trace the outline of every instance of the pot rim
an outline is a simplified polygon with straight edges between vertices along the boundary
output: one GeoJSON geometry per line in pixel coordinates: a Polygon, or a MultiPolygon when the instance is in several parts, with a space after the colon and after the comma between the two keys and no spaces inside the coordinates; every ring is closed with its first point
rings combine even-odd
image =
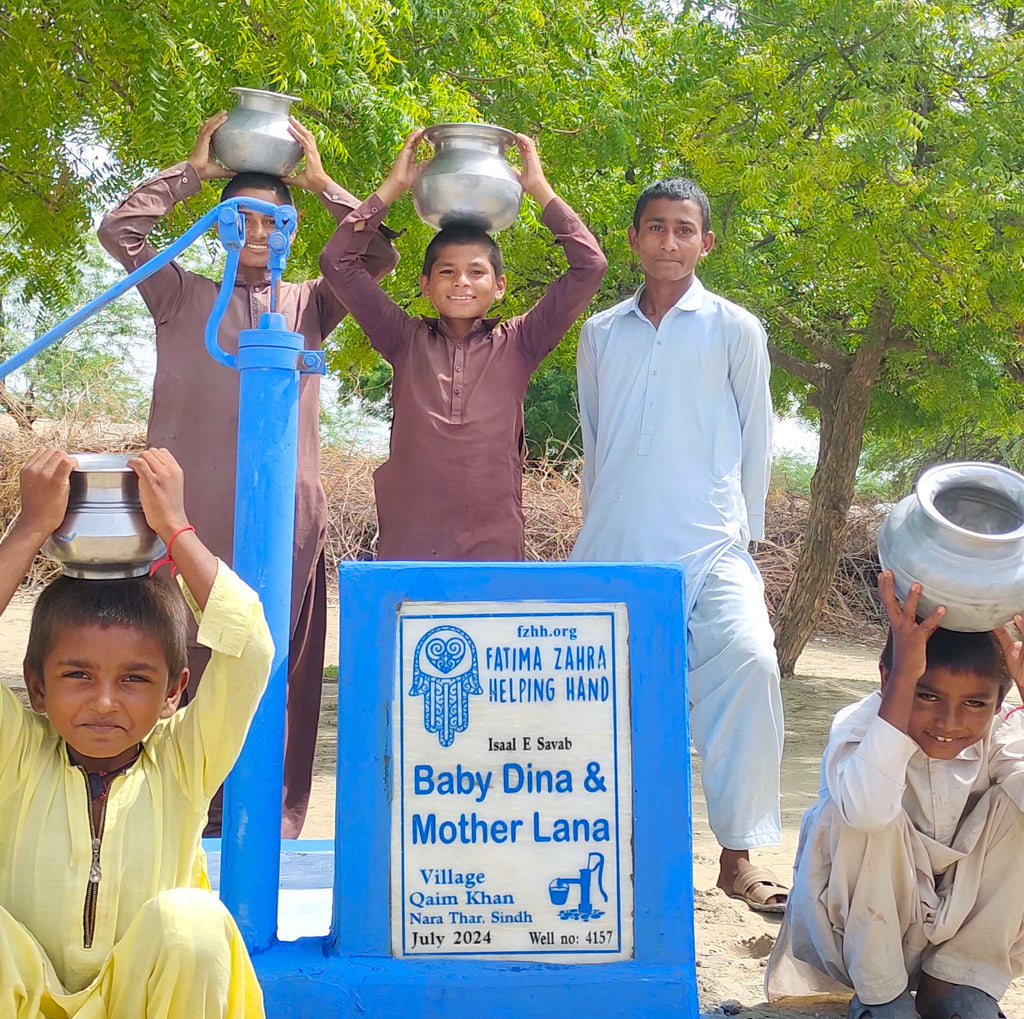
{"type": "Polygon", "coordinates": [[[444,135],[467,135],[471,133],[468,129],[481,134],[486,138],[502,144],[507,148],[516,144],[518,137],[514,132],[494,124],[473,122],[447,122],[429,127],[423,132],[423,139],[436,148],[435,139],[442,140],[444,135]]]}
{"type": "Polygon", "coordinates": [[[949,475],[960,474],[959,480],[969,482],[1006,496],[1013,501],[1024,519],[1024,475],[1004,466],[980,461],[956,461],[936,465],[924,471],[915,483],[915,493],[920,505],[928,517],[953,533],[990,542],[1013,542],[1024,538],[1024,523],[1011,531],[1000,533],[985,533],[971,530],[954,523],[941,513],[934,505],[934,499],[941,490],[940,484],[949,475]],[[1009,485],[984,484],[994,476],[1005,478],[1016,490],[1015,494],[1009,485]]]}
{"type": "Polygon", "coordinates": [[[69,455],[77,460],[78,464],[72,471],[78,473],[89,473],[106,472],[122,474],[134,472],[127,462],[137,454],[129,453],[83,452],[85,453],[69,453],[69,455]]]}
{"type": "Polygon", "coordinates": [[[240,86],[235,86],[228,89],[229,92],[238,95],[251,95],[279,99],[283,99],[295,103],[300,101],[300,97],[273,91],[240,86]]]}

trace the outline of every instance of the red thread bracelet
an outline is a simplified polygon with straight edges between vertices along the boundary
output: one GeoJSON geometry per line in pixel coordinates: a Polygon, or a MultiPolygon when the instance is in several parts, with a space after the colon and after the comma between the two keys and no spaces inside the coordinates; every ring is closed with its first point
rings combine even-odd
{"type": "Polygon", "coordinates": [[[172,565],[172,577],[177,573],[177,567],[172,555],[172,547],[175,540],[182,534],[189,531],[195,532],[196,528],[192,525],[185,525],[176,530],[171,536],[166,545],[165,553],[164,557],[155,562],[151,567],[148,575],[152,577],[161,566],[168,563],[172,565]]]}

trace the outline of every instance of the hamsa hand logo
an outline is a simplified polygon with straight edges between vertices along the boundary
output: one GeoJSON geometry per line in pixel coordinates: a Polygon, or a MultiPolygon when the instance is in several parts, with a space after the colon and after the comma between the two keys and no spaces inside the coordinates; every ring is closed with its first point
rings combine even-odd
{"type": "Polygon", "coordinates": [[[436,733],[442,746],[451,746],[457,733],[467,730],[469,719],[469,694],[483,694],[479,677],[477,652],[474,642],[463,630],[451,625],[441,625],[432,629],[421,637],[414,651],[413,680],[409,695],[424,697],[424,727],[427,732],[436,733]]]}

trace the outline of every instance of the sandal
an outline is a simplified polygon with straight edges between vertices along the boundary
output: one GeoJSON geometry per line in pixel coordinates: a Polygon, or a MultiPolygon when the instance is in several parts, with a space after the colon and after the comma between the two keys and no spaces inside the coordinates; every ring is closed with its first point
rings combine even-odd
{"type": "Polygon", "coordinates": [[[739,873],[736,877],[730,897],[743,900],[749,908],[763,913],[780,914],[785,912],[786,902],[771,902],[767,900],[783,896],[788,897],[790,889],[779,881],[772,872],[764,868],[748,867],[739,873]]]}
{"type": "Polygon", "coordinates": [[[999,1007],[998,1001],[980,989],[967,985],[955,985],[937,1000],[931,1010],[923,1015],[923,1019],[1007,1019],[999,1007]]]}
{"type": "Polygon", "coordinates": [[[905,990],[898,997],[886,1003],[869,1005],[863,1004],[855,993],[849,1005],[846,1019],[917,1019],[917,1013],[914,1001],[909,990],[905,990]]]}

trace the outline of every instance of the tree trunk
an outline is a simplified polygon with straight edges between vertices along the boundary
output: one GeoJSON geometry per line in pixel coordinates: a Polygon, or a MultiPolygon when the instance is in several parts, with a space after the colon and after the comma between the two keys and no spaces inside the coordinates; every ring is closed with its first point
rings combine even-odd
{"type": "Polygon", "coordinates": [[[773,621],[781,675],[790,676],[823,607],[835,575],[845,536],[847,516],[853,498],[868,405],[883,359],[892,321],[892,309],[883,303],[874,310],[872,334],[863,341],[844,371],[833,366],[823,368],[823,382],[819,387],[821,423],[818,462],[811,482],[808,520],[794,578],[773,621]]]}

